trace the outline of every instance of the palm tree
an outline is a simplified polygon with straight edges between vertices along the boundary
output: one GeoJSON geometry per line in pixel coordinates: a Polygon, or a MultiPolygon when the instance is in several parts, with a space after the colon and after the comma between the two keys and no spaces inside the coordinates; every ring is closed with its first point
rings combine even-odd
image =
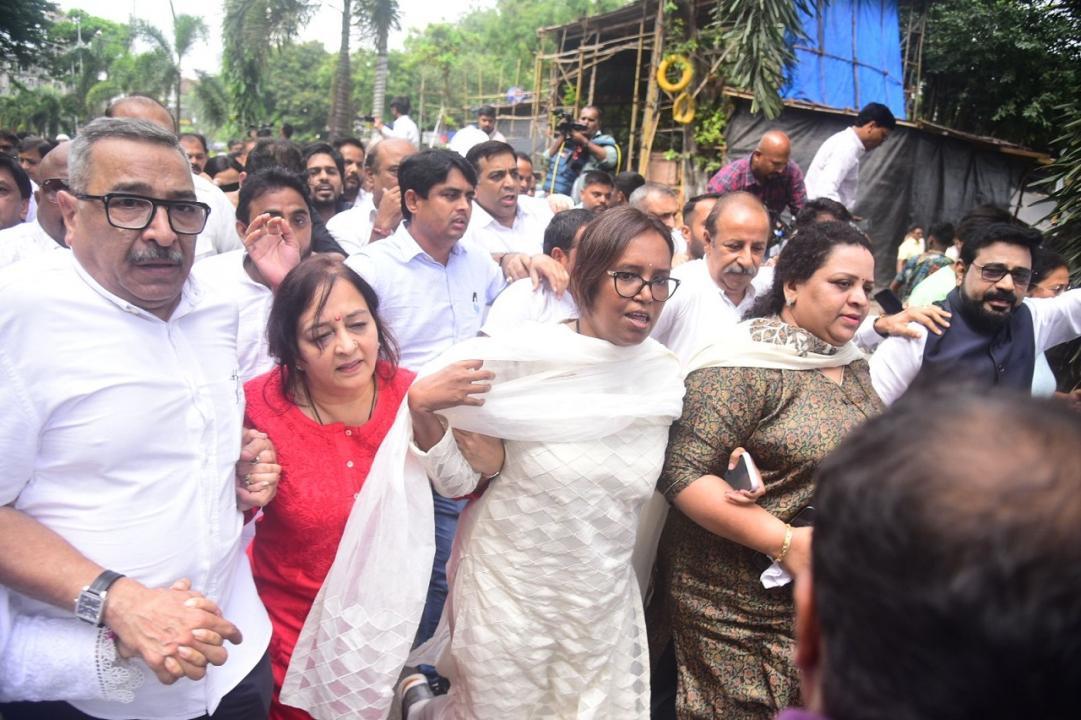
{"type": "Polygon", "coordinates": [[[175,93],[175,114],[178,124],[181,116],[181,99],[182,65],[184,58],[190,51],[195,43],[207,39],[208,31],[205,23],[200,17],[184,14],[176,15],[172,0],[168,0],[173,22],[173,37],[171,42],[160,29],[141,20],[133,19],[133,27],[135,34],[151,42],[171,60],[171,67],[169,71],[175,93]]]}
{"type": "Polygon", "coordinates": [[[351,0],[343,0],[340,45],[336,70],[332,82],[332,102],[329,120],[329,130],[332,137],[342,137],[349,134],[352,126],[352,79],[350,67],[350,33],[353,19],[351,0]]]}
{"type": "Polygon", "coordinates": [[[374,36],[377,54],[376,71],[374,82],[372,116],[382,116],[384,112],[386,85],[388,70],[388,38],[390,31],[400,29],[400,18],[397,0],[358,0],[357,13],[362,29],[374,36]]]}
{"type": "Polygon", "coordinates": [[[225,0],[225,18],[223,24],[223,77],[229,94],[231,109],[235,119],[242,128],[266,122],[267,109],[263,100],[262,86],[266,77],[269,56],[272,49],[280,46],[294,37],[307,22],[314,8],[313,0],[225,0]]]}

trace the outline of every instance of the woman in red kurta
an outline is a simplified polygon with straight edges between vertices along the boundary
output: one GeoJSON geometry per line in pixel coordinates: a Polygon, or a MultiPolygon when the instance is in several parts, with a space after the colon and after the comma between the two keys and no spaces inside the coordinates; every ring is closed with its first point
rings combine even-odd
{"type": "Polygon", "coordinates": [[[270,651],[275,685],[270,717],[276,720],[309,718],[306,712],[280,704],[278,696],[295,644],[313,602],[331,566],[356,495],[361,491],[374,455],[392,423],[414,374],[397,367],[392,342],[378,323],[376,296],[369,286],[339,260],[317,255],[292,270],[278,289],[268,323],[269,351],[279,362],[275,369],[245,384],[247,407],[246,425],[267,433],[274,444],[282,471],[276,499],[263,510],[250,551],[254,580],[274,626],[270,651]]]}

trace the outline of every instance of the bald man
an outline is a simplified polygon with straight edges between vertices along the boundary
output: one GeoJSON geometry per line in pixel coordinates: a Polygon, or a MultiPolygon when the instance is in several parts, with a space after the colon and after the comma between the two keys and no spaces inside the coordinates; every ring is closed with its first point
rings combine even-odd
{"type": "Polygon", "coordinates": [[[736,160],[724,167],[711,178],[707,186],[709,192],[719,194],[736,191],[745,191],[754,195],[764,203],[771,215],[777,216],[787,207],[794,218],[804,204],[807,196],[802,172],[798,166],[790,160],[791,146],[790,140],[784,132],[772,129],[763,135],[757,147],[749,156],[736,160]]]}
{"type": "Polygon", "coordinates": [[[68,250],[65,239],[66,227],[56,199],[56,193],[60,190],[68,190],[68,170],[67,166],[69,143],[65,142],[58,145],[46,154],[37,167],[41,184],[34,192],[38,210],[35,221],[21,223],[0,232],[0,268],[24,259],[58,250],[68,250]]]}
{"type": "MultiPolygon", "coordinates": [[[[242,242],[235,229],[235,208],[221,189],[202,175],[193,173],[194,188],[198,200],[211,206],[211,211],[204,231],[197,236],[195,252],[195,261],[214,255],[242,248],[242,242]]],[[[173,116],[164,106],[150,97],[136,95],[119,99],[109,106],[105,113],[106,117],[139,119],[149,121],[175,134],[177,130],[173,116]]]]}

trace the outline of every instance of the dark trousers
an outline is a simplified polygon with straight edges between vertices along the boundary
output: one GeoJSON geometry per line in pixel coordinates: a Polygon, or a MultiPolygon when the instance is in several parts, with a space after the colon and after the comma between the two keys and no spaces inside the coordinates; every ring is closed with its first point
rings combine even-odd
{"type": "MultiPolygon", "coordinates": [[[[195,720],[264,720],[268,717],[273,687],[273,680],[269,655],[265,655],[234,689],[224,696],[216,711],[211,715],[203,715],[195,720]]],[[[0,705],[0,715],[5,720],[97,720],[65,702],[17,702],[0,705]]]]}

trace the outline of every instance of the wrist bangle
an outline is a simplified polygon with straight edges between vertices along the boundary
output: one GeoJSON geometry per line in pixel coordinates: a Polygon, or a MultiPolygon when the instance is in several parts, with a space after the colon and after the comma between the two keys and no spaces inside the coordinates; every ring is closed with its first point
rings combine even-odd
{"type": "Polygon", "coordinates": [[[772,559],[777,563],[782,563],[786,557],[791,547],[793,536],[793,527],[789,524],[785,524],[786,529],[784,538],[780,552],[772,559]]]}

